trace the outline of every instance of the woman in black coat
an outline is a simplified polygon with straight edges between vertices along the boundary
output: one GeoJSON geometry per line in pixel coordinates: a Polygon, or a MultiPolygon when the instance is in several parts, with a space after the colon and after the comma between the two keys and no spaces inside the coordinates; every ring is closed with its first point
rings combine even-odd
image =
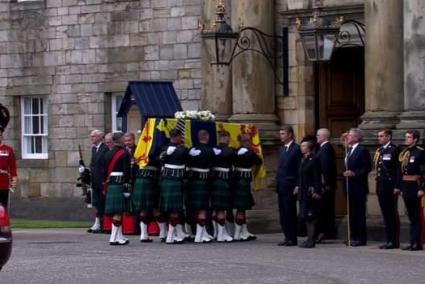
{"type": "Polygon", "coordinates": [[[320,162],[314,157],[313,150],[315,145],[313,141],[308,140],[301,143],[301,151],[303,155],[300,165],[298,177],[298,184],[297,188],[300,206],[299,209],[299,216],[305,221],[307,229],[307,240],[299,246],[301,247],[306,248],[313,248],[315,245],[315,228],[318,216],[320,205],[320,200],[322,191],[321,187],[320,170],[320,162]]]}

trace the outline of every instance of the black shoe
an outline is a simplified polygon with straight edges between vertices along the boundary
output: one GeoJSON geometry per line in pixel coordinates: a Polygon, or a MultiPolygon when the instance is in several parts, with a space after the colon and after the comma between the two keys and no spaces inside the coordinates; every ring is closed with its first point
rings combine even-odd
{"type": "Polygon", "coordinates": [[[288,242],[284,245],[287,247],[292,246],[297,246],[297,242],[295,241],[287,241],[288,242]]]}
{"type": "Polygon", "coordinates": [[[410,245],[402,247],[402,250],[407,251],[411,251],[412,249],[412,245],[410,245]]]}
{"type": "Polygon", "coordinates": [[[419,251],[423,249],[422,246],[417,245],[413,245],[410,250],[413,251],[419,251]]]}
{"type": "MultiPolygon", "coordinates": [[[[349,241],[347,240],[345,240],[344,243],[346,246],[349,246],[349,241]]],[[[355,241],[354,240],[350,240],[350,245],[352,245],[355,241]]]]}
{"type": "Polygon", "coordinates": [[[142,243],[150,243],[154,241],[151,239],[144,239],[139,241],[142,243]]]}
{"type": "Polygon", "coordinates": [[[317,237],[315,242],[318,243],[320,243],[324,241],[325,239],[325,235],[324,233],[320,233],[317,237]]]}
{"type": "Polygon", "coordinates": [[[392,243],[387,243],[385,247],[382,249],[394,249],[399,247],[397,246],[392,243]]]}
{"type": "Polygon", "coordinates": [[[315,247],[315,243],[314,242],[310,242],[306,241],[299,245],[300,248],[313,248],[315,247]]]}
{"type": "Polygon", "coordinates": [[[356,242],[352,242],[351,245],[353,247],[366,246],[366,242],[354,241],[356,242]]]}
{"type": "Polygon", "coordinates": [[[392,247],[392,244],[390,243],[384,243],[386,244],[379,245],[379,247],[377,248],[382,249],[389,249],[387,248],[391,245],[392,247]]]}
{"type": "Polygon", "coordinates": [[[286,240],[282,241],[284,242],[280,242],[276,245],[281,246],[287,246],[285,245],[289,242],[286,240]]]}

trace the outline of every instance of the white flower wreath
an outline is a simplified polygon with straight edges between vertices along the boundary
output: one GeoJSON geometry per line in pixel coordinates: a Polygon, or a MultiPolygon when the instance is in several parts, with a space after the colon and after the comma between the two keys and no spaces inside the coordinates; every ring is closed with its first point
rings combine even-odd
{"type": "Polygon", "coordinates": [[[188,110],[186,111],[182,111],[176,112],[174,116],[175,116],[176,119],[193,119],[207,121],[213,121],[215,120],[215,116],[211,111],[207,110],[200,111],[192,110],[188,110]]]}

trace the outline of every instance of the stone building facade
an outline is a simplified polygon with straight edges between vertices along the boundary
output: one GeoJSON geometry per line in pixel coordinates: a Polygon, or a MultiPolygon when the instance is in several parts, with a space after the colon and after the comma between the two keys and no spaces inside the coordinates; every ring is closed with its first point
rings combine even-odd
{"type": "MultiPolygon", "coordinates": [[[[307,60],[296,28],[296,19],[309,20],[315,0],[226,0],[227,20],[235,32],[242,27],[252,26],[270,34],[283,35],[287,38],[288,66],[279,64],[277,70],[272,70],[262,56],[251,52],[246,52],[235,58],[231,66],[211,66],[212,50],[200,36],[199,24],[209,27],[214,23],[217,0],[2,0],[0,6],[0,101],[10,108],[13,118],[7,133],[7,141],[14,146],[18,153],[20,182],[16,195],[26,207],[48,202],[74,204],[70,209],[78,207],[80,191],[74,187],[79,143],[89,150],[87,135],[92,128],[100,128],[109,131],[117,127],[114,106],[130,80],[172,80],[184,109],[211,109],[221,120],[253,122],[260,127],[264,143],[265,159],[269,174],[263,190],[256,193],[257,206],[254,215],[260,220],[277,218],[274,188],[277,140],[277,131],[280,125],[287,124],[294,126],[298,139],[320,127],[331,128],[335,140],[346,129],[358,125],[369,133],[370,138],[379,127],[395,128],[397,140],[401,141],[401,133],[409,127],[425,130],[425,69],[423,44],[425,36],[425,6],[421,0],[323,0],[322,14],[332,18],[339,16],[364,23],[366,27],[366,43],[364,47],[337,49],[331,61],[326,63],[312,63],[307,60]],[[23,130],[28,122],[25,117],[46,117],[42,138],[27,137],[23,130]],[[25,106],[32,103],[46,106],[41,113],[26,115],[25,106]],[[280,77],[286,70],[289,83],[284,87],[277,83],[274,75],[275,71],[280,77]],[[28,149],[45,150],[46,155],[40,157],[28,155],[28,149]],[[42,101],[26,101],[25,98],[41,98],[42,101]]],[[[369,210],[370,215],[379,215],[379,209],[372,195],[369,210]]],[[[344,205],[339,205],[337,211],[344,214],[344,205]]],[[[375,139],[368,139],[369,146],[374,147],[375,139]]]]}

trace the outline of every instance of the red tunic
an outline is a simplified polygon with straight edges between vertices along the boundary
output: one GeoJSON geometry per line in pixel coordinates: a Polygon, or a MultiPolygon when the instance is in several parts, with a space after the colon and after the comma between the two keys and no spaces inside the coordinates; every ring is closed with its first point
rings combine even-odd
{"type": "Polygon", "coordinates": [[[9,190],[10,184],[10,179],[17,176],[16,164],[16,160],[15,155],[13,149],[9,146],[1,143],[0,148],[0,190],[9,190]]]}

